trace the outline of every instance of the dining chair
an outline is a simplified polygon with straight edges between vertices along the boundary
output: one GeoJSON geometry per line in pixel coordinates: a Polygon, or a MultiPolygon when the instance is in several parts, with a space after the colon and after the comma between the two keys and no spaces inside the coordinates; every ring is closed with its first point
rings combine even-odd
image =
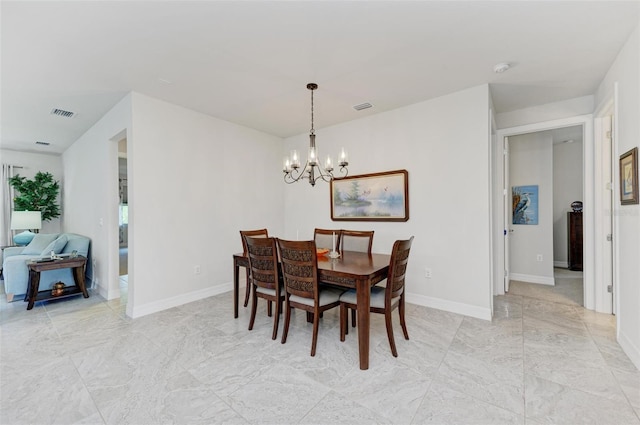
{"type": "MultiPolygon", "coordinates": [[[[340,251],[351,251],[364,252],[371,254],[374,232],[375,231],[367,231],[345,230],[343,229],[341,233],[341,247],[340,251]]],[[[352,327],[356,328],[356,314],[354,309],[351,311],[352,327]]]]}
{"type": "MultiPolygon", "coordinates": [[[[392,353],[394,357],[398,356],[393,333],[391,313],[394,309],[398,309],[401,325],[405,339],[409,340],[405,319],[405,279],[409,254],[414,236],[407,240],[397,240],[393,246],[386,283],[386,287],[375,286],[371,287],[370,304],[370,312],[384,314],[387,334],[392,353]]],[[[357,310],[357,298],[356,291],[352,289],[343,293],[340,298],[340,339],[344,342],[348,327],[347,318],[347,309],[357,310]]]]}
{"type": "Polygon", "coordinates": [[[366,231],[344,230],[341,231],[340,246],[340,251],[353,251],[371,253],[374,233],[374,231],[366,231]]]}
{"type": "Polygon", "coordinates": [[[251,315],[248,329],[252,330],[254,325],[257,307],[258,298],[262,298],[270,302],[275,302],[275,312],[273,322],[273,326],[272,339],[275,340],[277,336],[280,312],[282,311],[282,304],[284,300],[283,281],[278,260],[278,253],[275,238],[257,238],[245,236],[245,241],[247,248],[250,267],[251,283],[253,287],[252,294],[252,302],[251,315]]]}
{"type": "MultiPolygon", "coordinates": [[[[243,249],[243,254],[246,258],[247,254],[247,248],[245,240],[245,237],[262,238],[268,238],[268,232],[266,228],[264,229],[250,230],[240,231],[243,249]]],[[[249,269],[246,269],[246,289],[245,294],[244,307],[247,307],[250,295],[251,286],[250,277],[250,273],[249,269]]],[[[269,307],[269,311],[271,310],[269,307]]]]}
{"type": "Polygon", "coordinates": [[[322,312],[340,305],[339,299],[343,290],[324,286],[319,284],[318,279],[317,254],[315,241],[290,241],[278,239],[284,281],[285,299],[285,321],[281,343],[286,343],[291,317],[291,309],[296,308],[313,314],[313,330],[311,355],[315,357],[320,316],[322,312]]]}
{"type": "Polygon", "coordinates": [[[314,240],[316,244],[316,248],[324,248],[329,249],[332,251],[339,251],[341,240],[341,229],[325,229],[315,228],[314,233],[314,240]],[[335,245],[333,245],[333,239],[335,236],[335,245]]]}

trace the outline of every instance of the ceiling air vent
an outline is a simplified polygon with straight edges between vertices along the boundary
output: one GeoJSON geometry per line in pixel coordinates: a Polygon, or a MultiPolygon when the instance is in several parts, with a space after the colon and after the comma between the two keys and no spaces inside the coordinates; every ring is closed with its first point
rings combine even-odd
{"type": "Polygon", "coordinates": [[[35,144],[39,145],[48,146],[52,143],[44,141],[43,141],[36,141],[35,144]]]}
{"type": "Polygon", "coordinates": [[[363,103],[361,104],[360,104],[353,106],[354,109],[358,111],[369,108],[371,108],[373,105],[369,103],[363,103]]]}
{"type": "Polygon", "coordinates": [[[56,108],[54,108],[51,112],[51,114],[56,115],[67,118],[71,118],[76,114],[73,112],[64,110],[56,108]]]}

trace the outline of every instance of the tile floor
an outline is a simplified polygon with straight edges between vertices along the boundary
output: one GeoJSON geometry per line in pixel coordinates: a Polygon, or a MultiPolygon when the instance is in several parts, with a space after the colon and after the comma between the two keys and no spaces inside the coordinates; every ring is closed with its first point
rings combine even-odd
{"type": "Polygon", "coordinates": [[[247,331],[249,310],[241,308],[240,319],[233,319],[231,292],[134,320],[126,319],[122,300],[107,301],[95,295],[39,304],[31,311],[26,311],[24,303],[0,301],[0,424],[213,424],[217,423],[322,424],[640,424],[640,374],[614,340],[614,316],[595,313],[565,301],[555,302],[548,293],[537,299],[535,289],[521,289],[529,295],[508,295],[495,298],[495,320],[489,322],[409,304],[406,317],[411,340],[405,341],[396,319],[395,332],[399,358],[391,356],[381,315],[373,315],[370,369],[362,372],[358,367],[357,335],[353,332],[340,343],[337,310],[325,313],[321,326],[316,358],[310,357],[311,330],[303,314],[295,313],[287,344],[270,340],[271,328],[263,303],[253,331],[247,331]]]}

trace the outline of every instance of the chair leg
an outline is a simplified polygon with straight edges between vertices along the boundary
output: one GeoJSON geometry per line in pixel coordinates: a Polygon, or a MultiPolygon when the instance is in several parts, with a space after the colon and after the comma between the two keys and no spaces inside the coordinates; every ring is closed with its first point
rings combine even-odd
{"type": "Polygon", "coordinates": [[[255,290],[253,291],[252,302],[251,316],[248,330],[252,330],[254,323],[256,314],[257,306],[257,298],[258,298],[256,293],[255,290]]]}
{"type": "Polygon", "coordinates": [[[347,318],[347,313],[348,309],[346,305],[341,303],[340,308],[340,341],[344,342],[345,340],[346,330],[348,329],[347,318]]]}
{"type": "Polygon", "coordinates": [[[316,352],[317,340],[319,324],[319,313],[315,312],[313,318],[313,335],[312,339],[311,356],[315,356],[316,352]]]}
{"type": "Polygon", "coordinates": [[[405,318],[405,307],[404,298],[403,295],[399,302],[399,306],[398,308],[400,319],[401,326],[406,340],[409,340],[409,337],[406,325],[405,318]]]}
{"type": "Polygon", "coordinates": [[[271,301],[267,301],[267,309],[268,317],[272,317],[272,303],[271,301]]]}
{"type": "Polygon", "coordinates": [[[353,327],[355,327],[355,318],[357,313],[356,312],[357,310],[351,307],[347,306],[345,312],[345,335],[349,335],[349,311],[351,311],[351,315],[353,327]]]}
{"type": "Polygon", "coordinates": [[[248,269],[246,271],[246,289],[245,294],[244,307],[246,308],[248,304],[251,291],[250,273],[248,269]]]}
{"type": "Polygon", "coordinates": [[[394,339],[392,324],[391,317],[391,311],[386,310],[385,315],[385,319],[386,327],[389,343],[391,348],[392,354],[394,357],[398,357],[397,351],[394,339]]]}
{"type": "Polygon", "coordinates": [[[272,336],[272,340],[275,340],[277,336],[279,322],[279,318],[282,304],[280,300],[279,300],[275,302],[275,316],[273,322],[274,322],[272,336]]]}
{"type": "Polygon", "coordinates": [[[286,312],[285,317],[285,321],[284,325],[282,338],[281,342],[282,344],[286,343],[290,321],[291,313],[291,308],[289,304],[288,297],[287,298],[285,304],[285,308],[286,312]]]}

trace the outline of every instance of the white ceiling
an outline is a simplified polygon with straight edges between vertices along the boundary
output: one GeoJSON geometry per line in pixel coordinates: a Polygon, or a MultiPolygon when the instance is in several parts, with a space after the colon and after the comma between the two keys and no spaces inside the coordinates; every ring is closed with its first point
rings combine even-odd
{"type": "Polygon", "coordinates": [[[592,94],[638,21],[640,1],[511,1],[249,1],[33,2],[1,1],[1,148],[61,153],[131,90],[281,137],[307,132],[310,126],[308,81],[317,83],[315,129],[382,112],[489,82],[497,113],[592,94]],[[49,114],[54,107],[77,113],[69,120],[49,114]],[[502,61],[515,65],[507,73],[495,74],[492,67],[502,61]],[[375,106],[357,113],[352,107],[365,101],[375,106]],[[49,141],[52,146],[41,148],[34,141],[49,141]]]}

